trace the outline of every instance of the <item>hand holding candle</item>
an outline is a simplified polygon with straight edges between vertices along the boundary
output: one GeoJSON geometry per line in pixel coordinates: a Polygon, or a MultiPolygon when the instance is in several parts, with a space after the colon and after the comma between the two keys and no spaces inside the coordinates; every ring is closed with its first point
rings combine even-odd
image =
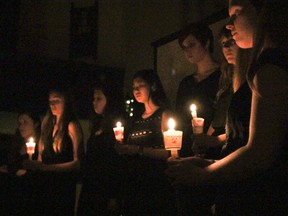
{"type": "Polygon", "coordinates": [[[168,131],[163,132],[164,136],[164,141],[165,149],[167,150],[171,150],[171,156],[174,157],[178,157],[178,150],[180,150],[182,145],[182,138],[183,132],[174,130],[175,124],[175,122],[171,117],[168,121],[168,127],[169,127],[168,131]]]}
{"type": "Polygon", "coordinates": [[[35,143],[33,138],[32,137],[28,140],[30,141],[26,143],[27,151],[28,156],[29,154],[29,159],[32,160],[32,156],[35,152],[35,149],[36,143],[35,143]]]}
{"type": "Polygon", "coordinates": [[[123,142],[124,138],[124,126],[123,128],[121,122],[117,122],[116,125],[117,126],[113,128],[114,133],[115,137],[116,140],[120,142],[123,142]]]}
{"type": "MultiPolygon", "coordinates": [[[[191,124],[192,122],[193,134],[201,134],[203,133],[204,123],[204,118],[197,117],[196,106],[195,104],[192,104],[190,107],[192,117],[191,124]]],[[[196,156],[203,157],[205,156],[206,148],[205,149],[199,150],[193,149],[194,152],[196,156]]],[[[194,144],[193,145],[194,147],[194,144]]]]}

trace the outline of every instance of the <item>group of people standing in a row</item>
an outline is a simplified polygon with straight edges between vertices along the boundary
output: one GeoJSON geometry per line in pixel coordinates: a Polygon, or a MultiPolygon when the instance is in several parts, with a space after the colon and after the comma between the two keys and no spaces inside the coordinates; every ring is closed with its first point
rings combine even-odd
{"type": "Polygon", "coordinates": [[[219,34],[224,59],[221,65],[213,60],[213,34],[205,24],[195,24],[184,30],[178,40],[189,62],[197,65],[197,72],[184,78],[179,85],[175,111],[171,110],[159,77],[151,70],[143,70],[135,73],[133,79],[133,94],[136,100],[143,105],[139,115],[125,121],[125,138],[123,142],[116,142],[113,130],[115,124],[114,107],[109,95],[112,91],[98,85],[93,90],[93,102],[94,110],[91,120],[91,132],[84,151],[82,128],[72,110],[72,102],[67,92],[60,89],[52,89],[49,94],[49,109],[42,122],[38,117],[29,112],[20,113],[18,117],[18,127],[12,152],[9,156],[7,165],[1,167],[2,186],[10,186],[2,191],[6,199],[3,206],[8,215],[24,215],[23,210],[32,215],[74,215],[75,186],[81,172],[82,187],[77,206],[77,215],[234,215],[288,215],[288,199],[286,185],[288,181],[287,163],[288,113],[288,68],[288,33],[287,0],[265,1],[243,0],[229,0],[229,21],[219,34]],[[168,129],[168,117],[176,117],[183,132],[183,142],[179,158],[169,158],[169,152],[165,150],[162,133],[168,129]],[[195,102],[199,108],[198,115],[205,119],[204,133],[200,135],[193,135],[189,106],[195,102]],[[25,141],[32,136],[37,140],[37,150],[32,160],[28,160],[25,149],[25,141]],[[7,185],[12,175],[18,176],[17,180],[7,185]],[[202,157],[196,156],[200,152],[202,157]]]}

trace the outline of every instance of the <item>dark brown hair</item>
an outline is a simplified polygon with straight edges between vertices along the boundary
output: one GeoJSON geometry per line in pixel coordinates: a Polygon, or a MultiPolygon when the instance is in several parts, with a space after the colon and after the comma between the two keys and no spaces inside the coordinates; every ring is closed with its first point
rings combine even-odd
{"type": "Polygon", "coordinates": [[[208,26],[207,24],[203,23],[193,23],[191,24],[185,28],[180,32],[180,36],[178,38],[178,43],[181,48],[183,48],[183,41],[190,35],[194,36],[197,40],[201,43],[202,47],[205,47],[208,41],[209,43],[209,52],[212,53],[213,53],[214,49],[214,39],[212,31],[208,26]]]}
{"type": "Polygon", "coordinates": [[[162,108],[170,108],[169,104],[168,99],[166,96],[162,83],[157,73],[153,72],[155,71],[151,69],[147,69],[145,70],[138,71],[134,74],[133,78],[133,82],[136,78],[140,78],[144,80],[150,87],[150,96],[154,104],[162,108]]]}

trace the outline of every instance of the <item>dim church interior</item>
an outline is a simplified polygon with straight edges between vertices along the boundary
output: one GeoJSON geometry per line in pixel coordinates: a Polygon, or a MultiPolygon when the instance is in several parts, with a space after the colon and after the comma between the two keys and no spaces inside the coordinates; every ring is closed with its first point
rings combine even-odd
{"type": "MultiPolygon", "coordinates": [[[[69,83],[75,95],[76,103],[76,111],[80,119],[81,126],[83,127],[85,142],[88,137],[88,117],[87,112],[91,107],[91,89],[95,81],[106,83],[112,89],[119,89],[119,91],[114,91],[113,97],[114,105],[125,111],[125,105],[123,91],[124,76],[125,72],[123,68],[103,67],[82,63],[78,63],[68,60],[63,60],[31,56],[24,59],[11,58],[16,48],[16,44],[12,41],[17,40],[16,33],[15,19],[17,19],[16,14],[7,24],[6,28],[10,29],[10,38],[7,43],[2,46],[0,53],[0,124],[1,154],[6,153],[11,138],[15,132],[17,125],[16,119],[17,117],[17,112],[24,108],[32,108],[43,116],[47,108],[47,93],[54,80],[58,79],[69,83]]],[[[165,46],[171,49],[171,44],[175,43],[175,32],[166,37],[154,42],[154,48],[158,49],[158,55],[162,53],[162,49],[167,53],[165,46]]],[[[161,68],[162,57],[158,56],[155,60],[159,63],[154,65],[161,78],[164,74],[160,71],[168,68],[161,68]]],[[[177,69],[174,65],[169,65],[169,71],[177,70],[181,72],[185,69],[181,68],[177,69]]],[[[171,77],[162,77],[165,88],[165,83],[169,86],[169,81],[171,77]]],[[[131,104],[126,105],[126,112],[130,112],[131,104]]],[[[77,186],[77,192],[79,193],[81,186],[81,182],[77,186]]],[[[214,32],[216,35],[218,24],[214,32]]],[[[177,56],[172,58],[180,59],[177,56]]],[[[170,93],[173,98],[174,93],[170,93]]],[[[167,51],[171,54],[173,52],[167,51]]]]}

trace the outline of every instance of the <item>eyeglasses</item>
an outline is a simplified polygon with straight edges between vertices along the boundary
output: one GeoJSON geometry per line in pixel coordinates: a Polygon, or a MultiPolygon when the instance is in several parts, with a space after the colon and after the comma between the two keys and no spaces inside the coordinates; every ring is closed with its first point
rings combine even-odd
{"type": "Polygon", "coordinates": [[[230,48],[230,47],[235,45],[236,43],[234,39],[230,39],[222,43],[222,48],[230,48]]]}

